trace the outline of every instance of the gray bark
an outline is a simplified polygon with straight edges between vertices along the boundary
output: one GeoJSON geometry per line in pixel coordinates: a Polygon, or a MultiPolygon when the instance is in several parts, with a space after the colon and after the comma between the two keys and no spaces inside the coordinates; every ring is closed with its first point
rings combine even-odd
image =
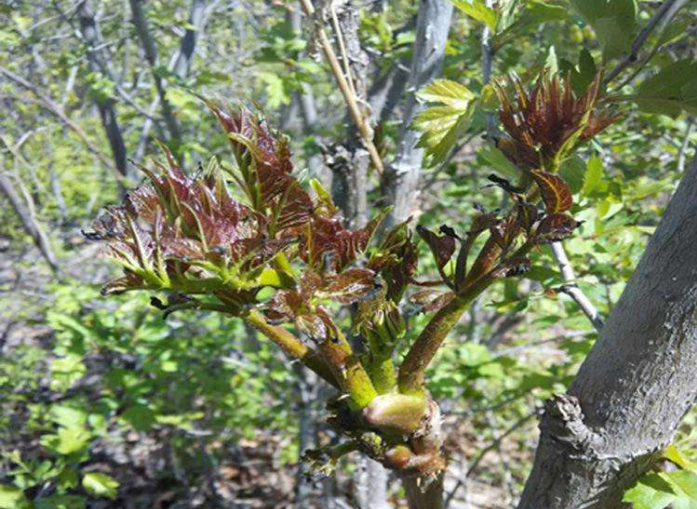
{"type": "MultiPolygon", "coordinates": [[[[296,92],[296,97],[299,107],[302,123],[302,127],[304,135],[312,135],[316,134],[318,121],[318,115],[315,101],[311,85],[308,83],[302,83],[300,91],[296,92]]],[[[311,176],[318,179],[326,189],[331,189],[331,173],[323,168],[321,155],[316,154],[309,157],[307,161],[309,171],[311,176]]],[[[294,32],[300,36],[302,35],[302,21],[301,8],[298,2],[294,2],[292,8],[288,8],[288,19],[294,32]]]]}
{"type": "Polygon", "coordinates": [[[420,134],[409,127],[421,108],[415,97],[417,91],[440,74],[444,57],[444,52],[452,16],[453,4],[448,0],[421,0],[418,16],[412,63],[408,85],[409,96],[402,121],[402,130],[399,138],[395,160],[386,171],[387,182],[386,187],[393,209],[387,221],[388,226],[405,219],[413,213],[418,199],[417,191],[418,181],[424,154],[423,149],[416,147],[420,134]]]}
{"type": "MultiPolygon", "coordinates": [[[[353,122],[347,121],[350,128],[347,142],[330,147],[325,160],[332,173],[332,193],[335,203],[342,211],[348,225],[353,228],[359,228],[365,225],[368,219],[368,172],[370,164],[370,157],[353,122]]],[[[351,78],[359,104],[363,105],[363,113],[366,118],[369,113],[366,108],[368,93],[368,74],[370,63],[368,56],[361,46],[358,34],[360,19],[358,8],[354,2],[347,1],[337,7],[337,16],[346,50],[346,56],[349,63],[351,78]]]]}
{"type": "Polygon", "coordinates": [[[188,20],[191,25],[198,28],[195,30],[187,30],[181,42],[179,53],[174,65],[173,71],[175,75],[183,79],[189,74],[200,34],[201,31],[205,25],[205,0],[192,0],[192,3],[188,20]]]}
{"type": "Polygon", "coordinates": [[[388,501],[388,472],[381,464],[365,456],[361,458],[358,470],[354,476],[354,480],[356,487],[354,494],[358,509],[392,509],[388,501]]]}
{"type": "Polygon", "coordinates": [[[541,436],[533,468],[518,509],[613,509],[618,508],[624,489],[652,465],[658,452],[672,441],[680,421],[693,404],[697,395],[697,263],[692,248],[697,241],[697,159],[683,178],[627,287],[612,312],[591,352],[581,367],[567,394],[558,395],[548,402],[540,425],[541,436]]]}

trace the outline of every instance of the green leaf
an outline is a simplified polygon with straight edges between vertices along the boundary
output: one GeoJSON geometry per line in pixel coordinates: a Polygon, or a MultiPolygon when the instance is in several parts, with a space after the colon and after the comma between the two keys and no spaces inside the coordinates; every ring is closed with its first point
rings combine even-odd
{"type": "Polygon", "coordinates": [[[52,390],[64,391],[70,388],[72,385],[83,377],[87,370],[82,361],[82,357],[72,354],[70,354],[65,357],[56,359],[51,363],[51,381],[50,386],[52,390]]]}
{"type": "Polygon", "coordinates": [[[602,161],[597,155],[594,155],[588,160],[583,186],[580,193],[584,196],[589,196],[592,192],[598,188],[602,181],[603,173],[604,173],[602,161]]]}
{"type": "Polygon", "coordinates": [[[484,23],[492,32],[496,31],[498,20],[498,13],[493,9],[486,6],[484,0],[475,0],[471,1],[463,0],[451,0],[454,6],[464,13],[477,21],[484,23]]]}
{"type": "Polygon", "coordinates": [[[684,496],[680,496],[672,503],[672,509],[697,509],[697,501],[684,496]]]}
{"type": "Polygon", "coordinates": [[[697,61],[689,60],[680,60],[665,67],[658,73],[644,81],[639,87],[634,97],[640,109],[648,113],[655,113],[676,116],[684,110],[692,114],[697,114],[697,61]]]}
{"type": "Polygon", "coordinates": [[[687,497],[693,500],[697,500],[697,473],[690,470],[680,470],[675,472],[663,473],[664,477],[668,479],[671,484],[678,487],[687,497]]]}
{"type": "Polygon", "coordinates": [[[87,492],[94,496],[105,497],[113,499],[116,497],[119,484],[116,480],[106,474],[95,472],[86,473],[83,479],[82,484],[87,492]]]}
{"type": "Polygon", "coordinates": [[[424,110],[418,114],[413,124],[413,128],[423,133],[418,143],[418,147],[423,147],[431,157],[431,164],[436,164],[443,161],[449,152],[468,127],[474,109],[475,101],[475,95],[462,85],[453,81],[443,79],[434,81],[419,92],[416,96],[422,101],[441,104],[424,110]]]}
{"type": "Polygon", "coordinates": [[[261,272],[257,280],[258,284],[261,286],[267,286],[275,288],[292,288],[295,282],[291,276],[284,272],[274,269],[266,267],[261,272]]]}
{"type": "Polygon", "coordinates": [[[632,504],[633,509],[663,509],[673,502],[677,496],[670,484],[658,474],[652,473],[642,477],[633,487],[624,493],[623,501],[632,504]]]}
{"type": "Polygon", "coordinates": [[[283,78],[276,73],[266,72],[262,72],[257,75],[258,79],[264,83],[267,96],[267,104],[269,108],[276,109],[282,105],[286,105],[290,103],[290,97],[286,90],[285,82],[283,78]]]}
{"type": "Polygon", "coordinates": [[[87,421],[87,413],[83,410],[64,405],[54,405],[51,409],[52,420],[59,425],[68,428],[84,428],[87,421]]]}
{"type": "Polygon", "coordinates": [[[630,48],[637,28],[637,8],[635,0],[572,0],[572,4],[594,30],[600,43],[604,46],[605,55],[609,58],[616,56],[630,48]]]}
{"type": "Polygon", "coordinates": [[[697,465],[693,462],[686,458],[678,448],[678,447],[673,444],[668,446],[663,453],[663,457],[669,460],[684,469],[694,470],[697,465]]]}
{"type": "Polygon", "coordinates": [[[62,490],[67,490],[75,488],[78,484],[78,473],[76,469],[72,468],[66,467],[60,473],[57,478],[59,488],[62,490]]]}
{"type": "Polygon", "coordinates": [[[468,88],[454,81],[445,79],[436,79],[416,94],[419,99],[425,102],[438,102],[463,111],[468,109],[475,96],[468,88]]]}
{"type": "Polygon", "coordinates": [[[60,428],[56,434],[50,434],[44,435],[41,439],[41,444],[59,454],[68,455],[82,451],[86,448],[91,438],[91,433],[85,429],[77,428],[60,428]]]}
{"type": "Polygon", "coordinates": [[[528,0],[522,8],[513,8],[513,12],[505,12],[500,16],[499,29],[501,33],[496,44],[501,45],[517,37],[533,30],[540,25],[547,22],[567,19],[569,16],[569,11],[568,6],[560,2],[556,3],[546,2],[534,0],[528,0]]]}
{"type": "Polygon", "coordinates": [[[597,67],[591,53],[585,48],[579,53],[578,64],[575,65],[568,61],[562,59],[560,62],[560,68],[564,73],[568,73],[570,77],[573,90],[579,96],[584,94],[588,86],[594,81],[597,74],[597,67]]]}
{"type": "Polygon", "coordinates": [[[491,166],[496,172],[501,174],[505,177],[513,179],[520,177],[520,170],[497,148],[494,145],[490,144],[481,149],[478,153],[478,158],[482,160],[487,164],[491,166]]]}
{"type": "Polygon", "coordinates": [[[23,491],[17,487],[4,484],[0,484],[0,509],[17,509],[27,507],[28,502],[24,495],[23,491]]]}
{"type": "Polygon", "coordinates": [[[572,193],[575,194],[581,190],[584,182],[584,176],[586,172],[586,165],[582,159],[576,155],[563,161],[559,173],[560,177],[565,180],[571,189],[572,193]]]}

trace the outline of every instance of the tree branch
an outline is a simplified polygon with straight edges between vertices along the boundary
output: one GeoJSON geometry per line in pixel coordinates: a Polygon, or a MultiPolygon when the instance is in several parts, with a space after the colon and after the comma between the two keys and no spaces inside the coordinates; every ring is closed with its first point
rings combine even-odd
{"type": "Polygon", "coordinates": [[[606,85],[612,81],[627,67],[638,60],[639,53],[651,34],[657,26],[663,27],[659,31],[664,29],[680,8],[687,4],[689,0],[666,0],[633,41],[630,51],[604,78],[603,82],[606,85]]]}
{"type": "Polygon", "coordinates": [[[577,286],[575,273],[561,242],[554,242],[551,245],[553,255],[565,284],[559,290],[570,296],[577,304],[598,332],[602,329],[604,323],[598,311],[581,289],[577,286]]]}
{"type": "Polygon", "coordinates": [[[505,439],[518,429],[523,426],[539,414],[537,411],[533,411],[519,419],[515,422],[498,436],[488,445],[483,449],[479,453],[471,463],[465,474],[463,479],[459,479],[456,484],[447,496],[444,505],[444,509],[448,509],[457,492],[465,485],[467,481],[477,469],[484,457],[494,450],[499,448],[504,439],[505,439]]]}
{"type": "Polygon", "coordinates": [[[54,273],[59,273],[59,267],[48,240],[45,233],[31,212],[26,209],[10,180],[5,174],[2,168],[0,168],[0,192],[6,197],[25,230],[29,234],[54,273]]]}
{"type": "MultiPolygon", "coordinates": [[[[170,60],[168,67],[174,74],[183,80],[189,73],[197,42],[204,30],[209,17],[204,11],[204,4],[203,0],[192,0],[192,4],[190,9],[188,22],[195,27],[195,30],[187,29],[181,41],[179,49],[175,53],[170,60]]],[[[143,158],[147,145],[147,140],[154,121],[149,118],[147,118],[142,127],[139,141],[134,158],[137,162],[143,158]]],[[[153,115],[159,104],[160,100],[160,94],[153,98],[148,110],[149,115],[153,115]]],[[[214,1],[209,7],[211,13],[218,1],[214,1]]]]}
{"type": "Polygon", "coordinates": [[[306,366],[332,385],[338,387],[337,381],[328,365],[313,351],[291,333],[282,327],[269,324],[261,314],[256,311],[251,311],[245,318],[246,322],[280,347],[286,354],[295,359],[299,360],[306,366]]]}
{"type": "Polygon", "coordinates": [[[162,107],[162,111],[165,122],[170,133],[170,137],[176,147],[181,143],[181,128],[178,121],[175,116],[171,105],[165,94],[165,85],[164,81],[157,71],[158,58],[156,46],[150,32],[146,16],[143,10],[142,0],[129,0],[131,7],[132,15],[132,21],[142,45],[144,53],[149,65],[154,82],[162,107]]]}

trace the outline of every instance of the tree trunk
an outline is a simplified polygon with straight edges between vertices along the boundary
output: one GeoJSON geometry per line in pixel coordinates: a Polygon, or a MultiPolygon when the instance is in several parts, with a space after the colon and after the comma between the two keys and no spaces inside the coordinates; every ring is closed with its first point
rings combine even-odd
{"type": "MultiPolygon", "coordinates": [[[[127,153],[121,129],[118,123],[114,100],[110,98],[95,101],[112,153],[116,169],[122,176],[128,176],[128,170],[127,153]]],[[[100,42],[99,34],[92,5],[90,0],[85,0],[79,4],[78,13],[80,27],[84,40],[88,46],[87,54],[90,67],[93,72],[99,72],[101,67],[97,61],[98,56],[96,52],[100,42]]]]}
{"type": "Polygon", "coordinates": [[[205,24],[205,0],[192,0],[188,21],[191,26],[196,27],[196,29],[187,29],[182,39],[178,56],[174,64],[173,72],[177,76],[182,79],[189,75],[198,40],[205,24]]]}
{"type": "Polygon", "coordinates": [[[166,95],[165,84],[157,69],[159,64],[156,45],[150,31],[146,15],[143,9],[143,0],[130,0],[130,4],[132,13],[132,21],[139,39],[140,39],[144,53],[149,65],[162,109],[162,113],[169,132],[173,148],[177,153],[181,140],[181,129],[178,121],[175,116],[174,111],[166,95]]]}
{"type": "Polygon", "coordinates": [[[697,158],[678,187],[634,274],[566,395],[558,395],[548,402],[540,425],[541,436],[533,468],[518,509],[616,509],[626,488],[651,466],[658,453],[672,441],[680,421],[693,405],[697,394],[697,261],[692,248],[697,244],[697,158]]]}
{"type": "Polygon", "coordinates": [[[414,211],[418,198],[417,193],[418,179],[423,160],[424,149],[416,147],[420,134],[409,127],[421,108],[415,97],[416,92],[439,75],[441,71],[446,43],[452,16],[453,4],[448,0],[421,0],[418,14],[412,64],[408,85],[409,96],[402,122],[402,129],[397,147],[397,153],[394,161],[387,170],[386,175],[387,179],[386,190],[393,208],[388,220],[388,227],[410,216],[414,211]]]}
{"type": "MultiPolygon", "coordinates": [[[[191,68],[197,42],[204,30],[209,16],[206,16],[204,0],[192,0],[188,21],[195,29],[187,29],[181,41],[180,46],[176,53],[172,58],[168,67],[176,76],[182,80],[186,78],[191,68]]],[[[149,107],[148,112],[150,117],[146,119],[141,130],[140,139],[136,150],[134,159],[138,161],[142,160],[146,149],[150,131],[153,125],[151,118],[155,111],[160,101],[160,94],[154,98],[149,107]]]]}
{"type": "Polygon", "coordinates": [[[433,480],[429,484],[422,486],[417,478],[406,478],[403,482],[406,494],[409,509],[444,509],[444,491],[443,487],[444,477],[444,473],[441,473],[438,477],[433,480]]]}

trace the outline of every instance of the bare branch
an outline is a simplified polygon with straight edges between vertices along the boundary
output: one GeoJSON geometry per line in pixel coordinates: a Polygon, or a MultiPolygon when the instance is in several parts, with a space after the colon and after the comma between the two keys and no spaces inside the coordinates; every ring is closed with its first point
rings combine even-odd
{"type": "Polygon", "coordinates": [[[130,0],[132,15],[132,21],[139,39],[140,39],[144,53],[149,65],[160,102],[162,106],[162,113],[171,138],[175,145],[179,145],[181,138],[181,129],[178,121],[175,116],[171,105],[165,94],[165,85],[164,81],[157,71],[158,60],[157,49],[151,34],[145,13],[142,4],[142,0],[130,0]]]}
{"type": "Polygon", "coordinates": [[[0,192],[6,197],[15,213],[22,224],[26,232],[30,235],[51,269],[55,273],[59,273],[59,267],[48,240],[45,233],[30,210],[26,208],[16,191],[11,181],[4,172],[0,168],[0,192]]]}
{"type": "Polygon", "coordinates": [[[478,468],[485,456],[494,450],[499,448],[502,442],[513,433],[538,415],[537,409],[524,416],[519,419],[497,437],[486,447],[482,450],[471,463],[463,479],[459,479],[456,484],[446,498],[443,509],[447,509],[457,493],[467,482],[467,481],[478,468]]]}
{"type": "Polygon", "coordinates": [[[565,284],[559,290],[570,296],[577,304],[598,332],[603,328],[603,321],[599,313],[590,300],[576,284],[576,277],[572,266],[561,242],[555,242],[551,244],[552,252],[565,284]]]}

